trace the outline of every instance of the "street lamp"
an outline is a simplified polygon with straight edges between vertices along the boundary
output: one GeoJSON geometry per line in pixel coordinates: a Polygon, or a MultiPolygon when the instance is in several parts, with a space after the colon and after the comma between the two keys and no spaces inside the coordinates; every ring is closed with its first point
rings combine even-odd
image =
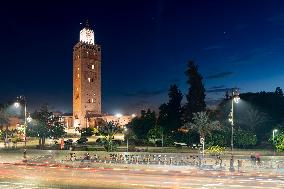
{"type": "MultiPolygon", "coordinates": [[[[272,134],[273,134],[272,138],[273,136],[273,144],[276,144],[274,143],[275,141],[274,140],[276,132],[278,132],[278,130],[277,129],[273,129],[272,134]]],[[[274,149],[274,157],[275,155],[275,147],[274,149]]]]}
{"type": "Polygon", "coordinates": [[[274,141],[274,140],[276,132],[278,132],[277,128],[276,130],[275,128],[273,131],[273,143],[274,141]]]}
{"type": "MultiPolygon", "coordinates": [[[[129,134],[126,132],[128,131],[127,127],[124,127],[124,132],[125,130],[124,136],[125,138],[125,135],[129,134]]],[[[127,140],[127,153],[128,151],[128,135],[126,138],[127,140]]]]}
{"type": "Polygon", "coordinates": [[[30,123],[32,120],[31,116],[29,115],[27,118],[27,122],[30,123]]]}
{"type": "Polygon", "coordinates": [[[239,94],[237,90],[233,90],[232,95],[231,107],[231,111],[229,115],[229,121],[231,124],[231,152],[233,155],[233,142],[234,126],[234,103],[239,103],[240,99],[239,94]]]}
{"type": "Polygon", "coordinates": [[[24,145],[23,160],[25,162],[27,162],[26,157],[26,132],[27,122],[30,122],[31,121],[31,117],[29,116],[27,119],[27,102],[25,97],[24,96],[20,96],[17,98],[17,102],[14,103],[14,106],[17,108],[19,108],[21,105],[22,102],[24,105],[24,145]]]}

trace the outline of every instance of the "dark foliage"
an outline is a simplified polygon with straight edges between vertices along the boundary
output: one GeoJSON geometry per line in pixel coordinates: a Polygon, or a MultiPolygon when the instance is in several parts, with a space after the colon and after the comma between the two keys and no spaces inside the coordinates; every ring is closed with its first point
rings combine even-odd
{"type": "Polygon", "coordinates": [[[203,77],[201,75],[198,71],[198,66],[193,62],[195,61],[189,61],[187,70],[185,72],[186,76],[188,77],[187,84],[189,84],[189,88],[188,93],[186,96],[187,102],[184,107],[183,121],[184,123],[192,121],[191,120],[193,112],[194,113],[204,111],[206,110],[205,97],[205,90],[204,86],[202,82],[203,77]]]}

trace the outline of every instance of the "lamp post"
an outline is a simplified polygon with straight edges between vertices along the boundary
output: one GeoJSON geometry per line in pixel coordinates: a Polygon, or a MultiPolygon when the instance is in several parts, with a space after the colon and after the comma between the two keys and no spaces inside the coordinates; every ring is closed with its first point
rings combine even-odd
{"type": "MultiPolygon", "coordinates": [[[[125,127],[124,130],[125,131],[124,136],[125,138],[125,135],[129,134],[127,133],[128,131],[127,127],[125,127]]],[[[127,148],[126,146],[127,149],[127,153],[128,151],[128,147],[129,149],[128,144],[128,136],[126,136],[126,138],[127,142],[126,140],[127,144],[126,142],[127,148]]]]}
{"type": "Polygon", "coordinates": [[[234,103],[238,103],[240,99],[239,94],[237,90],[233,90],[232,94],[231,107],[231,111],[229,115],[229,120],[231,124],[231,152],[233,155],[233,145],[234,137],[233,139],[234,131],[234,103]]]}
{"type": "Polygon", "coordinates": [[[31,120],[31,119],[30,115],[27,119],[27,102],[25,97],[24,96],[20,96],[17,98],[17,102],[14,103],[14,106],[17,108],[19,108],[21,105],[22,102],[24,105],[24,145],[23,160],[24,162],[28,161],[26,159],[26,132],[27,122],[30,122],[31,120]]]}
{"type": "MultiPolygon", "coordinates": [[[[273,143],[274,145],[274,140],[276,132],[278,132],[278,130],[277,129],[273,129],[272,133],[273,135],[272,134],[273,139],[273,143]]],[[[275,146],[274,148],[274,152],[273,153],[275,157],[275,146]]]]}
{"type": "Polygon", "coordinates": [[[273,143],[274,141],[274,140],[276,132],[278,132],[277,128],[276,130],[275,128],[273,131],[273,143]]]}
{"type": "Polygon", "coordinates": [[[162,143],[162,151],[164,148],[164,136],[163,129],[161,127],[161,131],[162,143]]]}

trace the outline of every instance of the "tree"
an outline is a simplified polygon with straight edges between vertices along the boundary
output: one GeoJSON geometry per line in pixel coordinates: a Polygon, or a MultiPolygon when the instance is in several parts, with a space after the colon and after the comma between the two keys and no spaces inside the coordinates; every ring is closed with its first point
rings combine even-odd
{"type": "Polygon", "coordinates": [[[105,149],[108,151],[114,151],[116,147],[114,144],[114,137],[118,132],[122,132],[123,131],[121,127],[119,127],[118,123],[110,122],[106,122],[108,123],[102,123],[104,124],[100,125],[98,130],[100,135],[104,136],[104,141],[103,141],[105,149]]]}
{"type": "Polygon", "coordinates": [[[168,127],[164,129],[166,129],[166,131],[177,131],[182,125],[181,120],[182,114],[182,110],[181,103],[183,96],[181,92],[178,88],[177,85],[171,85],[170,87],[168,97],[169,95],[169,101],[167,105],[168,114],[168,127]]]}
{"type": "Polygon", "coordinates": [[[189,130],[188,131],[192,130],[196,130],[199,134],[201,139],[202,138],[203,138],[205,142],[205,137],[211,134],[213,130],[219,129],[220,127],[219,121],[212,121],[209,119],[209,115],[204,111],[201,112],[193,113],[193,115],[192,122],[190,122],[186,123],[185,127],[189,130]]]}
{"type": "Polygon", "coordinates": [[[234,141],[236,146],[240,148],[245,148],[255,146],[257,141],[257,138],[255,134],[251,132],[247,131],[245,131],[240,129],[235,131],[234,136],[235,141],[234,141]]]}
{"type": "Polygon", "coordinates": [[[255,109],[254,109],[250,108],[252,109],[247,110],[245,114],[245,116],[244,114],[240,120],[240,124],[247,126],[245,128],[250,130],[250,131],[254,132],[263,124],[267,121],[267,116],[266,114],[255,109]]]}
{"type": "Polygon", "coordinates": [[[15,129],[5,129],[4,131],[0,130],[0,138],[4,139],[4,142],[5,148],[8,147],[7,144],[7,142],[11,142],[13,143],[13,147],[16,147],[15,143],[20,142],[19,141],[21,140],[17,134],[17,130],[15,129]],[[17,141],[15,142],[15,139],[17,139],[17,141]]]}
{"type": "MultiPolygon", "coordinates": [[[[263,92],[251,93],[253,92],[246,93],[242,93],[239,95],[241,100],[239,104],[234,106],[234,128],[237,129],[248,130],[257,136],[257,144],[267,145],[267,142],[271,135],[271,130],[273,130],[276,125],[283,125],[284,121],[284,98],[281,94],[281,92],[269,92],[261,91],[263,92]]],[[[225,127],[232,127],[228,121],[228,116],[231,110],[231,99],[223,99],[220,103],[217,108],[218,113],[217,118],[221,123],[225,127]]],[[[281,91],[279,88],[275,91],[281,91]]]]}
{"type": "Polygon", "coordinates": [[[45,142],[45,138],[49,136],[49,129],[51,126],[51,124],[52,112],[49,112],[48,109],[47,105],[45,105],[41,107],[40,111],[36,111],[32,116],[34,121],[33,123],[28,125],[27,130],[27,135],[30,136],[34,137],[38,137],[39,141],[39,148],[42,149],[44,148],[45,142]]]}
{"type": "Polygon", "coordinates": [[[21,139],[16,133],[12,135],[14,136],[11,137],[11,142],[13,143],[13,147],[16,148],[17,148],[17,143],[21,141],[21,139]]]}
{"type": "Polygon", "coordinates": [[[279,87],[277,87],[275,91],[275,94],[279,96],[283,97],[283,92],[281,88],[279,87]]]}
{"type": "Polygon", "coordinates": [[[132,140],[136,140],[137,138],[137,137],[133,131],[133,129],[129,127],[128,126],[130,125],[126,125],[124,131],[124,139],[132,140]]]}
{"type": "Polygon", "coordinates": [[[0,107],[0,126],[2,129],[8,125],[9,125],[9,114],[6,112],[5,107],[0,107]]]}
{"type": "Polygon", "coordinates": [[[184,107],[184,113],[183,115],[184,123],[191,121],[193,114],[193,113],[205,111],[206,110],[205,97],[205,89],[201,79],[203,79],[201,75],[198,71],[198,66],[193,62],[195,61],[189,61],[188,63],[188,67],[185,73],[188,78],[187,82],[190,86],[188,92],[186,96],[187,100],[187,102],[184,107]]]}
{"type": "Polygon", "coordinates": [[[168,123],[169,125],[168,118],[169,120],[168,104],[164,103],[160,105],[159,110],[159,115],[157,120],[157,124],[166,129],[166,131],[168,127],[169,129],[168,123]]]}
{"type": "Polygon", "coordinates": [[[182,115],[182,108],[181,103],[183,96],[181,92],[178,88],[176,84],[170,86],[169,92],[168,94],[169,100],[167,103],[163,103],[159,108],[159,116],[157,120],[157,124],[158,126],[163,128],[165,137],[163,138],[168,139],[175,140],[176,137],[178,132],[178,129],[180,129],[182,125],[182,119],[181,121],[182,115]]]}
{"type": "Polygon", "coordinates": [[[134,132],[138,139],[145,140],[147,139],[147,135],[150,129],[155,127],[157,120],[155,111],[151,111],[149,108],[147,111],[143,110],[141,111],[141,115],[140,117],[136,117],[129,123],[127,127],[132,128],[133,132],[134,132]]]}
{"type": "MultiPolygon", "coordinates": [[[[8,112],[6,111],[7,107],[3,105],[3,106],[0,107],[0,126],[2,129],[3,131],[5,126],[5,130],[6,131],[2,132],[3,139],[6,139],[8,138],[9,132],[9,128],[8,128],[10,123],[9,116],[10,116],[8,112]]],[[[8,141],[5,140],[5,145],[6,147],[6,142],[8,141]]]]}
{"type": "Polygon", "coordinates": [[[278,133],[280,134],[275,135],[274,140],[272,139],[270,139],[278,152],[283,152],[284,150],[284,133],[282,132],[278,133]]]}
{"type": "Polygon", "coordinates": [[[48,111],[48,109],[47,105],[45,105],[41,107],[40,111],[36,111],[32,116],[34,121],[33,123],[28,125],[27,130],[27,135],[33,137],[37,137],[39,140],[39,149],[43,149],[45,145],[45,139],[48,138],[57,139],[65,135],[65,129],[62,121],[60,116],[54,116],[53,113],[48,111]]]}
{"type": "Polygon", "coordinates": [[[97,129],[88,127],[89,128],[83,128],[78,131],[81,133],[81,137],[89,137],[93,135],[99,131],[97,129]]]}
{"type": "Polygon", "coordinates": [[[162,127],[156,125],[154,128],[150,129],[147,135],[148,140],[149,142],[152,141],[156,144],[157,139],[162,139],[163,135],[163,128],[160,128],[162,127]]]}
{"type": "Polygon", "coordinates": [[[48,129],[50,129],[49,133],[49,138],[56,139],[58,139],[62,137],[66,134],[64,124],[62,121],[62,117],[60,116],[52,116],[51,123],[51,127],[48,129]]]}
{"type": "Polygon", "coordinates": [[[207,144],[210,146],[218,146],[216,145],[224,147],[229,145],[230,137],[231,137],[230,133],[231,132],[226,129],[221,129],[217,130],[213,130],[211,134],[207,137],[207,144]]]}

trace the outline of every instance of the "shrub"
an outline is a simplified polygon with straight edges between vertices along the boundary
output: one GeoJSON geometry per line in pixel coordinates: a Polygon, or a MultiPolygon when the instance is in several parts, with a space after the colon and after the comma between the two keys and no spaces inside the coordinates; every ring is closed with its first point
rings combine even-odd
{"type": "Polygon", "coordinates": [[[283,152],[284,150],[284,135],[283,133],[279,133],[281,134],[276,135],[274,139],[273,144],[274,144],[277,151],[279,152],[283,152]]]}
{"type": "Polygon", "coordinates": [[[222,155],[224,153],[225,149],[225,147],[223,147],[216,145],[217,146],[212,146],[207,149],[206,152],[207,153],[208,153],[213,156],[222,155]]]}
{"type": "Polygon", "coordinates": [[[108,152],[111,152],[116,151],[116,150],[118,146],[118,144],[111,140],[104,140],[103,142],[105,150],[108,152]]]}
{"type": "Polygon", "coordinates": [[[77,140],[77,144],[86,144],[88,140],[87,138],[83,137],[81,137],[81,138],[77,140]]]}

